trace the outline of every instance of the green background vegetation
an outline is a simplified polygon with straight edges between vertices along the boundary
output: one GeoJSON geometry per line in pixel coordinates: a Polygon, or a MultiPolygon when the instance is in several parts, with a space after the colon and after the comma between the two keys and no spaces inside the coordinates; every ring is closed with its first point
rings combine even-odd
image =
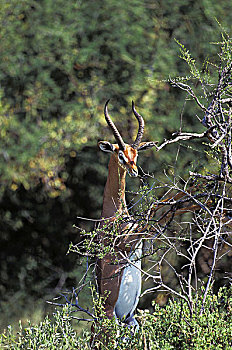
{"type": "MultiPolygon", "coordinates": [[[[51,0],[31,1],[1,0],[0,25],[0,228],[0,289],[1,311],[0,328],[5,328],[16,320],[30,318],[37,320],[41,319],[45,311],[45,301],[55,296],[62,290],[71,289],[81,277],[83,269],[75,254],[66,255],[70,242],[77,243],[80,239],[79,232],[73,225],[89,228],[89,224],[75,217],[99,218],[107,169],[107,158],[97,150],[97,141],[101,139],[113,140],[103,116],[103,107],[106,100],[111,97],[110,113],[126,141],[130,142],[136,134],[137,124],[131,114],[131,99],[135,101],[138,110],[144,117],[146,124],[144,140],[163,140],[179,129],[181,113],[186,96],[169,85],[168,76],[185,75],[189,74],[186,65],[178,56],[179,50],[174,38],[183,43],[204,70],[205,59],[209,56],[212,62],[217,62],[218,46],[213,44],[220,40],[220,28],[215,18],[229,31],[232,23],[232,4],[230,0],[161,1],[115,0],[76,1],[51,0]]],[[[144,171],[162,177],[164,168],[170,174],[175,163],[178,146],[172,146],[159,152],[151,151],[143,155],[139,161],[144,171]]],[[[204,164],[205,156],[196,143],[192,148],[180,147],[177,171],[184,176],[188,169],[204,164]]],[[[199,111],[193,102],[188,102],[184,108],[183,129],[187,131],[204,131],[195,116],[199,111]]],[[[139,180],[127,181],[130,189],[138,189],[139,180]]],[[[149,307],[144,300],[143,307],[149,307]]]]}

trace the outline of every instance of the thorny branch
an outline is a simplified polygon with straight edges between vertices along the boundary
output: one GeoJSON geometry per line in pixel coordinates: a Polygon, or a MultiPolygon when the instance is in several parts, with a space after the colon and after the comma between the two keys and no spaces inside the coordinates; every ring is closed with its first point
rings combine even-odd
{"type": "MultiPolygon", "coordinates": [[[[231,116],[232,110],[232,80],[231,76],[232,64],[220,62],[219,73],[217,84],[208,84],[201,78],[201,84],[207,105],[203,104],[191,86],[185,83],[173,80],[170,81],[171,85],[186,92],[188,97],[195,102],[200,109],[202,114],[201,125],[207,129],[201,133],[181,132],[174,132],[170,140],[164,140],[161,144],[156,146],[157,152],[171,144],[198,139],[208,139],[210,143],[208,149],[216,153],[220,166],[220,172],[202,174],[195,172],[189,172],[190,177],[183,185],[183,179],[161,184],[154,178],[154,184],[141,193],[133,206],[140,207],[132,218],[124,213],[113,222],[107,223],[103,229],[109,243],[105,250],[101,241],[96,242],[97,230],[88,237],[90,244],[83,244],[85,236],[83,238],[82,246],[76,246],[76,250],[80,255],[101,257],[110,252],[117,255],[117,263],[125,268],[125,262],[136,266],[135,262],[130,262],[130,251],[126,252],[119,248],[119,242],[126,239],[131,243],[142,239],[147,242],[144,254],[147,260],[147,268],[143,270],[144,277],[153,281],[153,287],[148,287],[142,295],[160,290],[164,290],[168,293],[183,299],[187,302],[192,314],[194,310],[194,296],[200,289],[203,280],[206,280],[201,311],[203,313],[205,299],[216,278],[228,278],[232,273],[229,268],[225,270],[223,263],[228,267],[228,260],[232,254],[231,230],[232,226],[232,208],[231,189],[232,179],[230,175],[232,168],[231,116]],[[163,188],[164,193],[161,198],[157,198],[156,190],[163,188]],[[120,230],[121,225],[127,225],[128,229],[120,230]],[[94,243],[94,253],[90,248],[94,243]]],[[[93,319],[97,319],[93,313],[80,307],[78,300],[78,292],[73,292],[74,302],[64,295],[65,302],[72,306],[78,311],[84,312],[93,319]]],[[[85,277],[79,290],[80,292],[85,284],[85,277]]]]}
{"type": "Polygon", "coordinates": [[[70,293],[66,294],[61,294],[61,296],[59,298],[63,297],[65,301],[65,302],[60,303],[53,301],[47,301],[47,303],[56,306],[63,307],[66,305],[68,305],[73,308],[72,309],[71,313],[76,312],[81,312],[86,313],[89,317],[90,315],[91,319],[81,318],[79,318],[74,316],[71,317],[77,319],[75,320],[91,322],[96,320],[97,319],[94,314],[87,309],[83,308],[79,305],[78,296],[78,294],[74,288],[72,294],[71,300],[69,297],[70,293]],[[73,303],[73,298],[76,301],[74,302],[73,303]]]}
{"type": "Polygon", "coordinates": [[[181,141],[183,141],[195,139],[200,139],[206,137],[208,137],[209,133],[217,126],[213,125],[206,131],[200,134],[194,133],[186,133],[176,132],[171,135],[176,137],[175,138],[170,140],[165,140],[160,146],[156,146],[157,151],[159,151],[164,147],[167,145],[181,141]]]}

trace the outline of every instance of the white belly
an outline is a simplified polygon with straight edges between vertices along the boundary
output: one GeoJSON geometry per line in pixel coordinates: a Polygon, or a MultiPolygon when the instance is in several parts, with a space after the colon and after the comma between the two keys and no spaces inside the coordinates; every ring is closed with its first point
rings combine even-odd
{"type": "Polygon", "coordinates": [[[131,256],[130,259],[135,266],[129,265],[124,269],[120,287],[119,294],[117,302],[115,306],[115,313],[117,317],[121,319],[124,317],[132,316],[134,311],[137,306],[141,292],[141,262],[140,258],[142,254],[142,242],[140,242],[138,246],[131,256]]]}

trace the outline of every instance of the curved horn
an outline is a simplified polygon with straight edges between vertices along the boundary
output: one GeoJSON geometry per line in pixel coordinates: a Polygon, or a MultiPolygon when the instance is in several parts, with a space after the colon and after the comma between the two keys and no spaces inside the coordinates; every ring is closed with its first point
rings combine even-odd
{"type": "Polygon", "coordinates": [[[125,149],[125,144],[120,134],[115,125],[111,119],[108,113],[108,111],[107,106],[110,100],[110,99],[105,103],[104,112],[105,118],[107,123],[113,132],[114,138],[115,136],[116,141],[118,144],[120,149],[123,150],[125,149]]]}
{"type": "Polygon", "coordinates": [[[144,122],[143,118],[140,114],[139,115],[135,109],[135,106],[133,100],[132,102],[132,109],[134,114],[138,121],[139,125],[139,127],[137,135],[135,140],[133,144],[132,145],[133,148],[136,149],[138,148],[143,136],[145,123],[144,122]]]}

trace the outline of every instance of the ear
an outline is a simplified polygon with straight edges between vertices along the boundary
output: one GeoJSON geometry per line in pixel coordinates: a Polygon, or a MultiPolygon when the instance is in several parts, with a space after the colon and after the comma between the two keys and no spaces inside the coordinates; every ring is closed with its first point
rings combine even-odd
{"type": "Polygon", "coordinates": [[[157,141],[155,142],[144,142],[140,143],[139,147],[138,147],[137,151],[141,151],[149,149],[155,146],[157,146],[155,145],[159,142],[157,141]]]}
{"type": "Polygon", "coordinates": [[[111,153],[115,151],[115,146],[109,142],[107,141],[99,141],[98,144],[99,147],[102,151],[107,152],[111,152],[111,153]]]}

